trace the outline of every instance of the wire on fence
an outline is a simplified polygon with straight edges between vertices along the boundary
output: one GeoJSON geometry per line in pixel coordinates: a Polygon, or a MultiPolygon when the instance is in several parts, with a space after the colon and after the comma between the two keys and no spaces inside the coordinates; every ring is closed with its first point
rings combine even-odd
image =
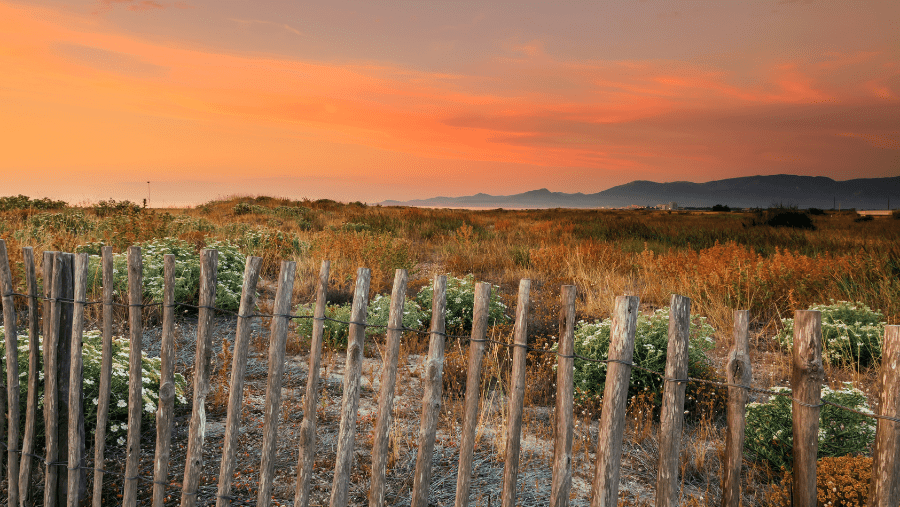
{"type": "MultiPolygon", "coordinates": [[[[828,405],[867,417],[900,423],[900,418],[865,412],[824,400],[815,405],[805,403],[792,397],[792,391],[777,391],[738,384],[689,377],[685,379],[677,379],[666,377],[663,373],[629,362],[611,359],[599,359],[589,358],[578,354],[564,355],[553,349],[541,349],[523,344],[509,343],[488,338],[476,339],[463,335],[455,335],[444,332],[427,331],[403,326],[399,328],[391,328],[386,325],[381,325],[335,319],[330,317],[317,318],[311,315],[254,313],[249,315],[242,315],[234,311],[208,305],[196,305],[179,301],[164,307],[185,307],[199,310],[201,308],[233,315],[242,318],[270,318],[279,317],[291,319],[311,319],[392,331],[412,332],[421,335],[439,334],[445,337],[472,343],[490,343],[508,348],[522,347],[531,352],[556,355],[561,358],[573,358],[589,362],[607,364],[613,362],[622,364],[658,376],[665,382],[685,383],[690,382],[701,383],[718,387],[735,387],[758,393],[786,397],[803,406],[818,408],[828,405]]],[[[70,298],[51,298],[14,292],[3,295],[3,297],[17,296],[53,302],[78,303],[85,305],[102,304],[104,301],[76,301],[70,298]]],[[[163,303],[145,303],[137,304],[111,303],[115,306],[124,307],[163,307],[163,303]]]]}

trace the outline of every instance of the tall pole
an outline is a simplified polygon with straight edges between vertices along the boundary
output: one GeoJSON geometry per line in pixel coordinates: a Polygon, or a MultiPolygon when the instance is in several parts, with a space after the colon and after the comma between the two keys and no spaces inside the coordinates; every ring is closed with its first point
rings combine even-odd
{"type": "Polygon", "coordinates": [[[147,181],[148,189],[148,193],[147,204],[149,207],[150,203],[150,181],[147,181]]]}

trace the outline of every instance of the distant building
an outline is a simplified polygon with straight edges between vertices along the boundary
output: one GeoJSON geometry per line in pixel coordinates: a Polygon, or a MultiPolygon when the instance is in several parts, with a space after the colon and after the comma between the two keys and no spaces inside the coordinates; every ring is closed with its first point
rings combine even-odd
{"type": "Polygon", "coordinates": [[[678,210],[678,207],[677,202],[672,202],[663,204],[659,204],[655,206],[656,209],[665,210],[678,210]]]}

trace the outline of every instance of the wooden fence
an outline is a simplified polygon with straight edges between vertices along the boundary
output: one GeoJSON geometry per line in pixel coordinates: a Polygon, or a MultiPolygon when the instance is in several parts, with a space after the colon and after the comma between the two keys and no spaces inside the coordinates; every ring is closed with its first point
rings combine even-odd
{"type": "MultiPolygon", "coordinates": [[[[6,396],[0,396],[0,409],[9,416],[0,420],[0,433],[6,432],[8,505],[36,505],[39,491],[31,491],[36,466],[44,467],[43,504],[77,506],[86,494],[85,471],[93,473],[93,506],[100,507],[110,388],[113,306],[113,266],[112,248],[102,250],[103,301],[85,302],[88,255],[43,252],[43,295],[39,297],[33,249],[23,248],[26,293],[15,293],[5,242],[0,239],[0,275],[6,343],[6,396]],[[102,303],[102,361],[93,466],[85,466],[82,394],[82,337],[86,304],[102,303]],[[29,349],[28,393],[23,434],[20,438],[17,320],[14,300],[16,296],[27,298],[29,349]],[[35,448],[39,332],[44,338],[44,400],[46,447],[41,455],[35,448]],[[68,438],[60,439],[59,420],[67,424],[68,438]],[[44,300],[41,318],[38,314],[38,300],[44,300]],[[60,391],[68,393],[68,400],[57,399],[60,391]],[[70,318],[62,308],[73,308],[70,318]]],[[[152,506],[164,506],[166,488],[173,485],[169,472],[175,394],[174,365],[175,256],[165,256],[162,319],[160,396],[156,414],[155,464],[152,481],[139,476],[142,399],[141,356],[143,293],[141,248],[128,248],[128,317],[130,360],[127,445],[121,504],[136,506],[139,487],[153,488],[152,506]]],[[[620,295],[615,302],[604,397],[591,498],[592,507],[617,504],[628,385],[634,344],[639,298],[620,295]]],[[[819,312],[796,312],[793,363],[794,506],[816,506],[816,454],[823,371],[819,312]]],[[[687,378],[690,299],[672,295],[659,439],[660,453],[656,492],[656,506],[676,505],[679,498],[678,468],[686,383],[697,380],[687,378]]],[[[180,505],[196,506],[206,425],[206,399],[210,392],[212,323],[216,291],[217,251],[201,251],[201,274],[197,340],[193,376],[193,403],[180,505]]],[[[870,498],[873,506],[896,507],[900,501],[900,376],[900,326],[886,327],[880,403],[870,498]]],[[[359,399],[370,270],[361,267],[357,274],[343,382],[342,409],[330,506],[347,506],[359,399]]],[[[290,320],[300,317],[290,313],[296,263],[283,261],[271,316],[267,388],[257,505],[267,506],[271,503],[286,337],[290,320]]],[[[570,501],[572,469],[575,286],[562,287],[558,357],[553,468],[549,505],[562,507],[570,501]]],[[[436,430],[441,403],[445,339],[446,277],[435,276],[431,326],[411,507],[427,507],[436,430]]],[[[240,503],[232,494],[251,318],[261,316],[254,313],[261,258],[247,257],[238,316],[216,505],[220,507],[240,503]]],[[[748,353],[748,312],[736,311],[733,343],[726,368],[728,395],[722,506],[739,506],[745,408],[751,377],[748,353]]],[[[393,287],[372,454],[369,506],[384,506],[386,464],[400,341],[407,272],[397,269],[393,287]]],[[[515,507],[525,385],[530,280],[520,281],[512,347],[513,362],[508,395],[508,420],[501,502],[503,507],[515,507]]],[[[486,337],[490,284],[476,284],[455,505],[468,506],[473,466],[473,449],[479,412],[479,381],[486,337]]],[[[329,269],[325,260],[318,279],[303,422],[301,426],[294,506],[308,506],[316,442],[316,409],[329,269]]]]}

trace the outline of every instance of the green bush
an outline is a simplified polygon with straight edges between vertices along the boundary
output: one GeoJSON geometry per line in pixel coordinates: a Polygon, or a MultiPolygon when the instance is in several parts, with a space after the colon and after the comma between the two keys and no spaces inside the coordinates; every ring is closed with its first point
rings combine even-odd
{"type": "MultiPolygon", "coordinates": [[[[164,278],[164,255],[173,254],[176,260],[175,277],[175,302],[197,304],[199,300],[200,260],[196,247],[186,241],[174,238],[164,238],[146,242],[138,245],[142,248],[144,296],[155,302],[162,302],[164,278]]],[[[221,309],[235,310],[239,308],[246,258],[235,245],[225,242],[212,241],[206,247],[218,250],[217,288],[215,305],[221,309]]],[[[128,288],[127,254],[114,254],[114,290],[121,298],[126,296],[128,288]]],[[[88,287],[98,289],[101,285],[100,257],[91,255],[88,282],[88,287]]],[[[95,243],[81,247],[91,252],[100,246],[95,243]]]]}
{"type": "MultiPolygon", "coordinates": [[[[884,331],[884,317],[882,313],[873,310],[864,304],[842,301],[836,302],[832,300],[830,305],[814,305],[811,310],[821,311],[823,344],[823,361],[829,364],[864,367],[877,363],[881,356],[884,331]]],[[[775,340],[786,350],[792,350],[794,333],[793,318],[782,319],[783,330],[775,336],[775,340]]]]}
{"type": "MultiPolygon", "coordinates": [[[[390,312],[390,296],[378,294],[368,303],[366,323],[372,326],[366,328],[366,336],[383,335],[387,332],[384,327],[374,327],[378,326],[387,326],[390,312]]],[[[327,320],[324,323],[323,336],[324,342],[330,346],[341,349],[346,348],[349,337],[349,324],[327,320]]],[[[427,316],[415,300],[406,299],[404,304],[403,321],[403,326],[410,329],[421,329],[427,316]]],[[[340,305],[330,305],[326,307],[326,318],[347,322],[351,322],[352,303],[340,305]]],[[[312,332],[313,319],[298,319],[296,332],[302,336],[310,337],[312,332]]],[[[309,305],[303,305],[297,309],[300,315],[313,315],[313,307],[309,305]]]]}
{"type": "MultiPolygon", "coordinates": [[[[473,316],[475,283],[473,273],[461,278],[457,278],[451,275],[447,276],[446,303],[446,315],[445,326],[448,331],[460,332],[471,328],[473,316]]],[[[492,288],[488,312],[488,325],[506,324],[511,320],[506,314],[507,306],[499,298],[499,291],[492,288]]],[[[425,312],[426,320],[430,322],[433,291],[433,286],[425,286],[417,295],[415,299],[425,312]]]]}
{"type": "MultiPolygon", "coordinates": [[[[661,308],[649,316],[638,315],[633,360],[636,365],[660,372],[665,370],[668,342],[669,308],[661,308]]],[[[575,354],[593,359],[604,360],[608,358],[611,330],[611,318],[601,322],[580,321],[576,324],[574,346],[575,354]]],[[[689,360],[688,375],[692,377],[710,378],[710,362],[705,353],[715,345],[711,336],[715,331],[704,317],[697,317],[692,321],[689,342],[689,360]]],[[[606,380],[607,364],[591,362],[576,358],[574,365],[574,383],[576,400],[585,403],[601,399],[606,380]]],[[[641,394],[648,396],[657,408],[661,403],[664,380],[659,376],[633,367],[630,379],[629,398],[641,394]]],[[[686,396],[691,400],[697,400],[695,391],[703,385],[688,383],[686,396]]]]}
{"type": "MultiPolygon", "coordinates": [[[[748,403],[746,414],[745,448],[750,458],[777,470],[783,467],[789,471],[792,466],[792,400],[786,396],[773,396],[767,403],[748,403]]],[[[876,425],[874,419],[825,404],[820,411],[819,443],[818,456],[838,457],[850,454],[857,455],[868,452],[874,440],[876,425]]],[[[835,392],[826,386],[822,388],[822,399],[871,414],[864,394],[846,382],[843,388],[835,392]]],[[[774,390],[789,393],[790,389],[781,387],[774,390]]]]}
{"type": "Polygon", "coordinates": [[[48,198],[34,199],[24,195],[20,194],[16,196],[10,196],[0,197],[0,211],[4,211],[20,209],[37,209],[42,210],[59,209],[67,207],[66,201],[54,201],[48,198]]]}
{"type": "MultiPolygon", "coordinates": [[[[127,432],[129,380],[128,370],[129,366],[130,342],[124,337],[113,337],[112,358],[112,370],[107,433],[107,441],[112,444],[124,445],[127,432]]],[[[102,338],[99,331],[84,331],[83,340],[83,367],[84,383],[83,388],[85,431],[88,445],[92,445],[96,426],[102,352],[102,338]]],[[[159,398],[161,359],[157,357],[148,357],[144,355],[142,359],[143,413],[144,419],[151,419],[156,412],[159,398]]],[[[20,419],[23,426],[27,400],[28,376],[29,337],[21,334],[18,338],[18,355],[20,386],[20,419]]],[[[43,424],[43,388],[44,372],[42,366],[39,370],[39,386],[37,414],[38,435],[42,438],[44,433],[43,424]]],[[[187,386],[184,377],[177,372],[175,376],[176,394],[176,405],[187,405],[186,394],[187,386]]],[[[5,332],[0,328],[0,353],[5,357],[5,332]]],[[[43,342],[39,346],[39,361],[43,354],[43,342]]],[[[60,400],[60,404],[68,404],[68,400],[60,400]]]]}

